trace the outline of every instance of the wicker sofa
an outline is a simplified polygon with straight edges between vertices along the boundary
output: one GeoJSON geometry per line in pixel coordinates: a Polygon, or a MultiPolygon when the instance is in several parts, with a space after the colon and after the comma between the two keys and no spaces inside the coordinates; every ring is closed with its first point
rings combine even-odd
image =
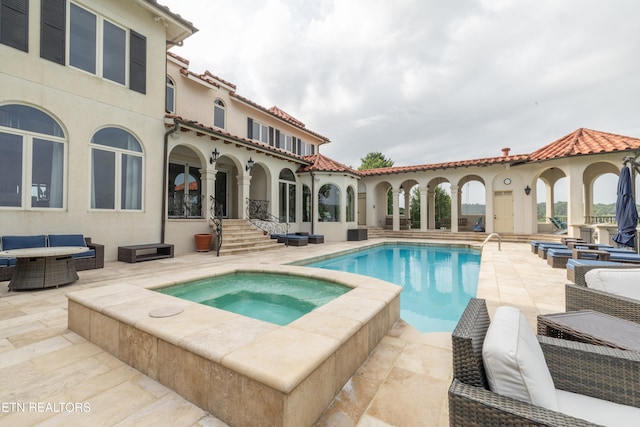
{"type": "MultiPolygon", "coordinates": [[[[0,250],[6,250],[24,248],[29,248],[51,246],[85,246],[89,248],[89,251],[79,254],[74,255],[73,258],[75,263],[76,271],[104,268],[104,245],[93,243],[91,239],[80,234],[52,234],[50,235],[16,236],[4,236],[0,237],[0,250]]],[[[11,258],[0,258],[0,281],[7,281],[11,279],[15,264],[15,259],[11,258]]]]}
{"type": "MultiPolygon", "coordinates": [[[[621,295],[617,295],[613,293],[591,288],[586,285],[587,279],[584,283],[565,284],[565,306],[567,311],[574,311],[588,309],[597,311],[634,322],[640,323],[640,300],[621,295]]],[[[635,269],[630,269],[627,271],[637,271],[637,264],[635,269]]]]}
{"type": "MultiPolygon", "coordinates": [[[[449,426],[594,426],[590,422],[492,392],[489,388],[482,357],[482,347],[490,322],[485,300],[471,299],[452,335],[453,379],[448,393],[449,403],[449,426]]],[[[555,388],[635,407],[640,407],[640,354],[570,341],[538,336],[555,388]]]]}

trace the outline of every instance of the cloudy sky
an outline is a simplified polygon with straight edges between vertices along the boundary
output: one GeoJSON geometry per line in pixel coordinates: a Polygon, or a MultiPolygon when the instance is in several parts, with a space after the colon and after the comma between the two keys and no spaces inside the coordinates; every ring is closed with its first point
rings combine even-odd
{"type": "Polygon", "coordinates": [[[367,153],[378,150],[394,161],[396,166],[499,156],[503,147],[510,147],[512,154],[528,153],[582,127],[640,138],[639,102],[640,86],[640,2],[636,0],[455,0],[158,0],[201,30],[171,51],[190,60],[190,70],[200,73],[206,70],[237,85],[237,92],[267,108],[275,105],[304,122],[309,128],[333,141],[320,152],[356,168],[367,153]]]}

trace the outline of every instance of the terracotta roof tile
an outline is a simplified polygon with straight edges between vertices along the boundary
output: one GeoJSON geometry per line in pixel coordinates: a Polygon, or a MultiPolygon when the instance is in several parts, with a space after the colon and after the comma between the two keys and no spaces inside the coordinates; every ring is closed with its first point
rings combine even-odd
{"type": "Polygon", "coordinates": [[[355,175],[359,175],[359,171],[353,169],[328,157],[318,153],[303,158],[312,164],[310,165],[301,167],[297,172],[310,172],[314,171],[325,172],[336,172],[349,173],[355,175]]]}
{"type": "Polygon", "coordinates": [[[575,131],[533,152],[529,157],[529,161],[538,161],[547,160],[565,157],[621,151],[636,149],[640,149],[640,139],[583,128],[580,128],[575,131]]]}
{"type": "Polygon", "coordinates": [[[231,95],[239,100],[248,104],[256,108],[261,110],[266,113],[274,116],[286,121],[310,134],[311,134],[321,139],[326,143],[330,142],[329,138],[321,135],[306,128],[304,124],[286,113],[276,107],[272,107],[270,110],[246,98],[235,93],[231,93],[231,95]],[[279,112],[283,113],[290,118],[294,120],[292,121],[287,119],[278,114],[271,110],[275,108],[279,112]]]}
{"type": "Polygon", "coordinates": [[[519,155],[514,155],[477,159],[428,164],[408,166],[402,166],[382,168],[363,170],[358,171],[359,174],[363,176],[367,176],[393,174],[409,172],[415,172],[431,170],[475,166],[485,166],[493,164],[508,163],[517,163],[524,162],[528,159],[528,155],[524,154],[519,155]]]}
{"type": "Polygon", "coordinates": [[[300,127],[305,128],[305,124],[302,122],[296,119],[292,116],[275,106],[269,108],[268,111],[286,121],[296,125],[300,127]]]}
{"type": "Polygon", "coordinates": [[[236,90],[236,85],[225,80],[217,76],[213,75],[210,71],[206,70],[205,71],[203,75],[204,76],[216,80],[228,86],[234,90],[236,90]]]}

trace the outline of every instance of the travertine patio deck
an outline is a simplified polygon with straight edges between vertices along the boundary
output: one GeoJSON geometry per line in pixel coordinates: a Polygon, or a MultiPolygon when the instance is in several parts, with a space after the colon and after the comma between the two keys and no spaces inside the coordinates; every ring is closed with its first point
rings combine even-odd
{"type": "MultiPolygon", "coordinates": [[[[225,426],[221,422],[165,387],[140,373],[67,329],[67,292],[114,283],[144,284],[169,270],[181,269],[186,280],[196,270],[218,264],[278,264],[370,244],[376,240],[362,242],[326,243],[322,245],[281,248],[261,253],[259,259],[239,255],[217,258],[211,253],[196,253],[169,259],[133,264],[109,262],[104,269],[79,272],[80,280],[73,285],[36,292],[8,293],[7,282],[0,283],[0,425],[22,426],[43,425],[225,426]]],[[[448,426],[446,393],[451,380],[450,333],[420,333],[401,321],[385,336],[372,355],[345,387],[318,423],[319,426],[448,426]]],[[[515,305],[523,310],[534,327],[537,314],[564,311],[564,269],[553,269],[531,253],[528,244],[503,243],[501,252],[494,241],[485,245],[482,258],[478,296],[487,300],[491,310],[501,304],[515,305]]]]}

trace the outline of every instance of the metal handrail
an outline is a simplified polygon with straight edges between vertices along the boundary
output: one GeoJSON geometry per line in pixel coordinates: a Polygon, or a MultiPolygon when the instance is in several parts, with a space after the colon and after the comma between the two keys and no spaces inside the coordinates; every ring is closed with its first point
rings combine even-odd
{"type": "MultiPolygon", "coordinates": [[[[282,234],[287,236],[289,232],[289,222],[281,223],[277,217],[269,213],[269,201],[252,199],[247,198],[247,217],[250,223],[257,228],[269,234],[282,234]]],[[[288,240],[285,236],[285,245],[288,245],[288,240]]]]}
{"type": "Polygon", "coordinates": [[[501,250],[501,237],[498,233],[492,232],[494,233],[490,233],[481,245],[481,249],[492,237],[498,237],[498,248],[500,252],[501,250]]]}
{"type": "Polygon", "coordinates": [[[210,212],[210,227],[211,231],[216,237],[216,254],[219,258],[220,249],[222,245],[222,230],[223,208],[221,203],[216,200],[213,196],[210,196],[211,203],[210,212]]]}

